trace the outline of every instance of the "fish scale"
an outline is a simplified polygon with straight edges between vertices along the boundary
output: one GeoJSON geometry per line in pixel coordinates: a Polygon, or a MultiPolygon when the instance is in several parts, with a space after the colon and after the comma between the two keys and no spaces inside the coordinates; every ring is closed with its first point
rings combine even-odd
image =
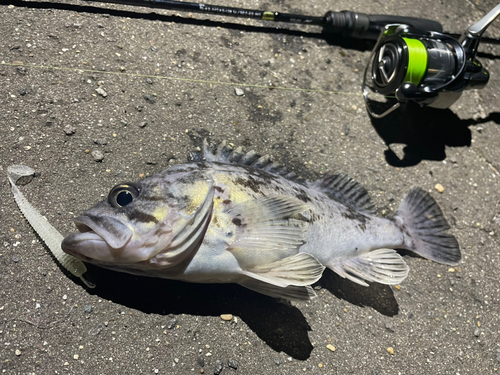
{"type": "Polygon", "coordinates": [[[217,283],[236,283],[269,296],[299,300],[307,299],[314,295],[311,285],[318,281],[327,266],[341,276],[363,285],[373,282],[396,285],[405,279],[410,269],[395,249],[406,249],[438,262],[453,265],[460,261],[461,255],[456,238],[445,232],[449,227],[438,205],[430,195],[417,188],[411,189],[393,218],[382,218],[375,215],[375,208],[365,188],[343,173],[327,176],[313,182],[306,182],[275,163],[267,156],[261,156],[252,151],[247,153],[240,148],[234,149],[223,142],[213,151],[205,141],[202,152],[195,161],[171,167],[153,176],[128,185],[133,199],[122,206],[118,202],[116,190],[112,189],[107,199],[86,211],[75,220],[80,231],[65,238],[62,245],[64,251],[88,262],[107,268],[130,273],[192,282],[217,283]]]}

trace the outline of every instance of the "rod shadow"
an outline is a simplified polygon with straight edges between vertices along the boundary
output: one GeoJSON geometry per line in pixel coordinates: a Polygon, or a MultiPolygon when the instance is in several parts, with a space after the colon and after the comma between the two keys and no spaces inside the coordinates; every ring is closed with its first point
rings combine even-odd
{"type": "MultiPolygon", "coordinates": [[[[194,284],[177,281],[136,276],[104,269],[88,264],[86,276],[97,285],[95,289],[88,289],[88,293],[143,312],[162,315],[175,314],[185,314],[203,316],[218,316],[228,312],[242,319],[257,336],[276,352],[283,352],[298,360],[305,360],[309,358],[313,348],[307,333],[312,330],[305,317],[298,308],[287,302],[262,295],[235,284],[194,284]]],[[[390,287],[374,284],[369,288],[362,287],[340,277],[327,269],[318,284],[330,291],[338,298],[363,307],[371,307],[388,317],[398,314],[398,306],[390,287]]]]}
{"type": "MultiPolygon", "coordinates": [[[[373,127],[389,148],[385,152],[385,157],[388,164],[397,167],[405,167],[417,165],[423,160],[441,161],[446,158],[445,147],[467,147],[471,145],[471,132],[468,126],[481,124],[492,121],[500,125],[500,112],[491,113],[487,118],[478,120],[469,119],[463,120],[449,109],[438,109],[427,107],[421,107],[414,103],[408,103],[384,118],[378,119],[371,117],[373,127]],[[391,148],[391,144],[405,144],[402,158],[398,157],[391,148]]],[[[375,109],[380,108],[378,103],[370,101],[370,106],[375,109]]]]}

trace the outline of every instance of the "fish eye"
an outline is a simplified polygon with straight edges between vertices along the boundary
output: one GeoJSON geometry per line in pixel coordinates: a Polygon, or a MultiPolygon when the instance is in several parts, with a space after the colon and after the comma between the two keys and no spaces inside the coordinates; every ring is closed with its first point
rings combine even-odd
{"type": "Polygon", "coordinates": [[[131,183],[123,183],[125,184],[120,184],[112,188],[108,196],[108,203],[115,208],[119,208],[130,204],[133,200],[139,196],[139,189],[135,184],[131,183]]]}

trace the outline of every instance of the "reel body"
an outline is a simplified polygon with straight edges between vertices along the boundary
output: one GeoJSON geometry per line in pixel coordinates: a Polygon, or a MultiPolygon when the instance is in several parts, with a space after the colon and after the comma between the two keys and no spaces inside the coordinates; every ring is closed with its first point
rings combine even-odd
{"type": "Polygon", "coordinates": [[[363,83],[363,91],[368,111],[373,117],[378,118],[385,116],[399,107],[401,103],[413,101],[423,106],[445,109],[449,107],[459,99],[463,91],[467,89],[481,89],[488,83],[489,73],[475,58],[477,43],[474,48],[468,48],[466,43],[462,43],[448,35],[439,32],[419,30],[406,25],[396,25],[387,25],[380,35],[366,68],[363,83]],[[389,102],[395,102],[391,107],[381,114],[373,112],[369,104],[368,91],[384,96],[389,102]]]}

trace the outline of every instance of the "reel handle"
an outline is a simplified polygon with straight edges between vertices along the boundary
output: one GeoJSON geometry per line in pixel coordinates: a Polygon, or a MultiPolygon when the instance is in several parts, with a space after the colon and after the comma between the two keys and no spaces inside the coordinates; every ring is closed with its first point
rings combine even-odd
{"type": "Polygon", "coordinates": [[[325,14],[325,18],[324,32],[326,33],[339,35],[343,37],[348,37],[362,39],[377,40],[385,26],[389,24],[404,24],[420,30],[442,32],[443,30],[442,25],[438,22],[430,20],[411,17],[407,17],[386,15],[370,15],[348,11],[335,12],[330,11],[325,14]]]}

